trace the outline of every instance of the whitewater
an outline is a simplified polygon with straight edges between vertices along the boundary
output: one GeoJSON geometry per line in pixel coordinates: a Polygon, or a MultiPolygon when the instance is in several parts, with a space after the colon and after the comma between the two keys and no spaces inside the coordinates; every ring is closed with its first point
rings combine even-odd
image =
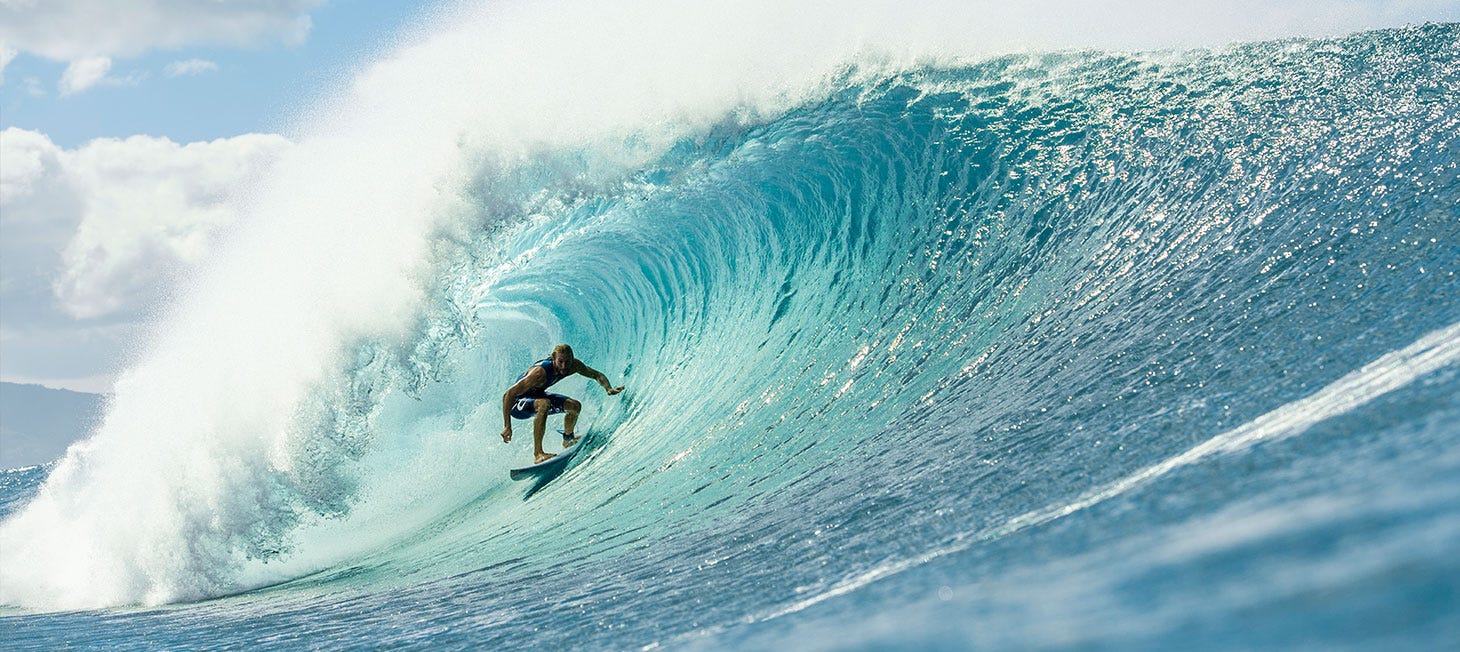
{"type": "Polygon", "coordinates": [[[7,649],[340,647],[678,649],[975,648],[1446,648],[1460,633],[1460,23],[1365,29],[1336,12],[1299,16],[1243,3],[1184,15],[1138,2],[1052,15],[1052,5],[932,4],[915,11],[886,4],[599,5],[567,3],[461,6],[430,18],[296,121],[298,146],[250,192],[222,253],[180,292],[121,378],[101,426],[57,463],[0,474],[0,637],[7,649]],[[562,476],[541,487],[508,480],[506,470],[530,460],[529,425],[501,443],[501,392],[560,341],[627,391],[615,397],[577,376],[553,388],[580,399],[593,440],[562,476]]]}

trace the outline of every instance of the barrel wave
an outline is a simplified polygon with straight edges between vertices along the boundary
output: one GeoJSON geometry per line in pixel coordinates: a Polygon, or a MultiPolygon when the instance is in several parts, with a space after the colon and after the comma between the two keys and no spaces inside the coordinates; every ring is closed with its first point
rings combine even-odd
{"type": "MultiPolygon", "coordinates": [[[[125,387],[99,435],[51,469],[5,472],[3,627],[20,645],[63,639],[80,646],[275,644],[322,631],[373,645],[750,648],[943,647],[1438,645],[1457,636],[1456,534],[1460,529],[1460,78],[1460,27],[1433,25],[1329,38],[1260,42],[1220,50],[1134,54],[1082,51],[842,69],[812,92],[752,111],[739,106],[674,131],[504,151],[469,141],[451,153],[450,196],[410,250],[393,326],[328,328],[333,344],[280,387],[217,376],[210,391],[285,406],[267,419],[221,411],[167,444],[166,469],[123,481],[109,457],[153,455],[146,438],[107,433],[168,410],[128,408],[125,387]],[[599,435],[568,471],[545,487],[509,482],[505,468],[529,460],[524,426],[510,446],[499,442],[501,391],[560,340],[628,391],[611,398],[575,378],[556,386],[586,403],[583,424],[599,435]],[[82,552],[58,553],[45,531],[86,537],[82,552]]],[[[156,357],[222,344],[163,341],[156,357]]]]}

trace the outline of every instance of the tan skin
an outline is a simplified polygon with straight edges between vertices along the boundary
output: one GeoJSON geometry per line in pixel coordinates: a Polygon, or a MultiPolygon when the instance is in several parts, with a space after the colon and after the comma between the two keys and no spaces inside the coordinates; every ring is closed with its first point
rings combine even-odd
{"type": "MultiPolygon", "coordinates": [[[[542,368],[534,366],[528,371],[527,375],[507,390],[502,399],[502,410],[504,427],[501,436],[505,444],[512,439],[511,408],[518,398],[531,391],[545,389],[547,382],[547,374],[542,368]]],[[[555,370],[562,376],[579,374],[597,381],[610,396],[623,392],[624,386],[612,387],[605,375],[589,367],[569,354],[555,351],[551,357],[555,370]]],[[[547,418],[551,403],[544,397],[533,402],[536,413],[533,423],[534,447],[534,463],[540,463],[552,458],[554,454],[546,453],[542,447],[547,418]]],[[[576,437],[566,437],[573,434],[581,407],[581,402],[569,398],[564,405],[565,448],[576,442],[576,437]]]]}

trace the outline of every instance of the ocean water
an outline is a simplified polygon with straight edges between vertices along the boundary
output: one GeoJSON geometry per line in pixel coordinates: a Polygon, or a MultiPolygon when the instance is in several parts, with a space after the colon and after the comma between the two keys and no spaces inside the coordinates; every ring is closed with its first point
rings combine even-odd
{"type": "MultiPolygon", "coordinates": [[[[477,95],[442,102],[440,123],[400,126],[391,107],[320,130],[257,196],[254,219],[171,312],[121,384],[103,426],[59,462],[0,475],[0,635],[7,649],[376,648],[810,649],[1117,648],[1444,649],[1460,642],[1460,26],[1450,24],[1144,53],[1073,50],[833,66],[813,84],[773,84],[764,97],[672,107],[597,104],[607,128],[569,129],[578,105],[544,103],[555,127],[524,135],[510,119],[478,126],[477,95]],[[508,481],[506,469],[529,460],[530,427],[519,421],[512,445],[500,443],[500,392],[560,340],[628,391],[612,398],[578,377],[554,387],[581,399],[594,440],[565,473],[543,486],[508,481]],[[420,147],[373,155],[377,122],[420,147]],[[654,129],[614,121],[648,113],[654,129]]],[[[363,75],[364,96],[411,75],[385,67],[363,75]]],[[[400,113],[415,116],[427,96],[414,93],[400,113]]]]}

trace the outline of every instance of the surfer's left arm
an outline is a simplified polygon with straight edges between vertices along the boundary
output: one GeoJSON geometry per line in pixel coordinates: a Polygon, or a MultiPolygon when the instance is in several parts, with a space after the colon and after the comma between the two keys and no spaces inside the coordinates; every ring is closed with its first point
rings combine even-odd
{"type": "Polygon", "coordinates": [[[616,395],[624,390],[624,386],[613,387],[606,376],[602,373],[588,366],[580,361],[574,361],[578,364],[575,372],[592,379],[598,382],[603,388],[608,395],[616,395]]]}

